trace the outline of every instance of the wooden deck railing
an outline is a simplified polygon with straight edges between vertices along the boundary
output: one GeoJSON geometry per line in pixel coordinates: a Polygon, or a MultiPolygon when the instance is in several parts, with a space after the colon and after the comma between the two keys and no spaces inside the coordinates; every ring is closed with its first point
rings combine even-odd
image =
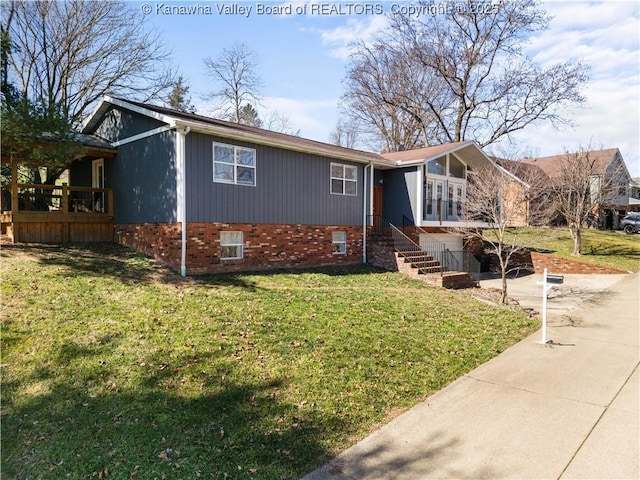
{"type": "Polygon", "coordinates": [[[0,210],[4,213],[31,213],[63,215],[74,213],[108,216],[113,216],[113,196],[112,189],[71,186],[63,185],[15,184],[13,189],[9,186],[2,186],[1,205],[0,210]]]}

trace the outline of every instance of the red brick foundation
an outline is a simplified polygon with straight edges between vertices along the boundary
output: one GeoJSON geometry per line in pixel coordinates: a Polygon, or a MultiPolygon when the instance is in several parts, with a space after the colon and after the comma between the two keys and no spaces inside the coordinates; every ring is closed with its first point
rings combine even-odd
{"type": "MultiPolygon", "coordinates": [[[[201,223],[188,223],[187,228],[186,269],[188,274],[217,273],[280,268],[302,268],[320,266],[354,264],[362,262],[362,226],[290,225],[201,223]],[[221,260],[220,231],[243,231],[243,258],[238,260],[221,260]],[[346,231],[347,239],[347,254],[332,254],[332,232],[346,231]]],[[[155,258],[176,270],[180,270],[181,240],[181,224],[133,224],[135,225],[116,225],[116,237],[117,241],[155,258]]]]}
{"type": "Polygon", "coordinates": [[[144,224],[119,224],[115,225],[115,242],[128,246],[165,264],[175,270],[180,271],[181,247],[181,224],[177,223],[148,223],[144,224]]]}

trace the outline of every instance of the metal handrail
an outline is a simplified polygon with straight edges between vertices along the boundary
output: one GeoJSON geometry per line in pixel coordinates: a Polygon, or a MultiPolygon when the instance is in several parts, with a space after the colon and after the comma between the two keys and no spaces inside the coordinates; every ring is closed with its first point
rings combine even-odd
{"type": "MultiPolygon", "coordinates": [[[[445,271],[465,271],[460,269],[460,265],[457,259],[447,247],[445,244],[437,239],[417,225],[403,214],[403,228],[415,228],[419,234],[425,235],[427,239],[424,250],[440,262],[445,271]]],[[[421,243],[420,248],[424,247],[421,243]]]]}
{"type": "Polygon", "coordinates": [[[439,266],[441,276],[445,271],[443,264],[411,239],[398,228],[392,224],[388,223],[395,250],[404,254],[409,253],[416,263],[425,262],[432,260],[436,260],[441,265],[439,266]]]}

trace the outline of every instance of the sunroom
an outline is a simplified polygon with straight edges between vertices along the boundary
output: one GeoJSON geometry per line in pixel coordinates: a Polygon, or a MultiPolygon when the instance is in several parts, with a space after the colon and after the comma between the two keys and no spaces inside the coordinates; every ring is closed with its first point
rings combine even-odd
{"type": "Polygon", "coordinates": [[[468,220],[466,209],[467,175],[470,170],[495,165],[475,142],[458,142],[413,150],[383,154],[385,158],[393,163],[393,169],[377,171],[374,182],[381,190],[378,194],[381,199],[381,214],[393,224],[405,226],[409,224],[422,227],[477,227],[482,226],[468,220]]]}

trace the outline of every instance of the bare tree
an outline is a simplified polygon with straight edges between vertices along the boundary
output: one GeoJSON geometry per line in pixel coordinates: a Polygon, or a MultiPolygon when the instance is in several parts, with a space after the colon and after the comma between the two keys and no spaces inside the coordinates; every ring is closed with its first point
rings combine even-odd
{"type": "Polygon", "coordinates": [[[271,111],[265,118],[265,119],[262,123],[262,128],[268,130],[295,136],[300,136],[301,130],[293,127],[290,119],[284,113],[277,111],[271,111]]]}
{"type": "Polygon", "coordinates": [[[160,35],[147,28],[146,19],[139,10],[124,2],[116,1],[102,2],[73,0],[64,2],[34,1],[11,1],[2,3],[2,17],[3,27],[14,46],[7,60],[12,80],[24,96],[42,102],[44,108],[62,108],[64,114],[74,121],[81,120],[104,94],[115,94],[143,101],[161,97],[173,85],[174,73],[167,65],[171,53],[162,44],[160,35]]]}
{"type": "Polygon", "coordinates": [[[577,152],[567,153],[557,158],[553,169],[550,173],[552,181],[550,186],[557,211],[569,228],[573,241],[573,255],[578,256],[582,253],[582,234],[591,222],[602,214],[602,210],[610,205],[616,205],[620,187],[626,189],[629,179],[629,175],[618,151],[612,161],[610,151],[596,150],[581,147],[577,152]]]}
{"type": "Polygon", "coordinates": [[[507,277],[514,255],[526,251],[525,246],[519,242],[518,229],[531,223],[538,223],[547,215],[549,203],[546,197],[546,189],[547,179],[540,169],[530,166],[526,166],[530,168],[520,168],[518,177],[505,168],[487,167],[469,171],[466,202],[466,213],[469,223],[479,221],[487,225],[482,228],[461,228],[465,235],[481,239],[489,248],[489,253],[495,254],[499,261],[502,282],[501,303],[507,303],[507,277]]]}
{"type": "Polygon", "coordinates": [[[442,83],[418,64],[414,56],[406,55],[402,37],[398,38],[393,32],[382,32],[371,46],[363,42],[359,43],[351,58],[345,82],[346,91],[342,98],[341,107],[346,117],[361,126],[375,148],[388,152],[417,148],[439,142],[438,132],[434,130],[435,120],[428,107],[423,102],[430,98],[434,103],[443,101],[442,83]]]}
{"type": "Polygon", "coordinates": [[[337,123],[335,129],[330,134],[330,142],[336,145],[348,148],[355,148],[358,141],[359,133],[359,128],[355,121],[340,119],[337,123]]]}
{"type": "MultiPolygon", "coordinates": [[[[450,142],[473,140],[483,147],[535,122],[569,123],[562,115],[567,106],[584,102],[580,89],[588,79],[588,68],[580,62],[564,62],[542,67],[523,55],[522,46],[533,34],[547,28],[549,19],[535,0],[515,0],[507,2],[474,3],[467,8],[457,8],[445,15],[395,15],[384,38],[390,40],[385,44],[379,42],[370,47],[362,44],[356,47],[346,79],[345,107],[350,115],[366,121],[385,138],[389,122],[399,121],[407,131],[404,138],[419,138],[423,142],[450,142]],[[417,95],[422,85],[429,85],[430,91],[417,95]],[[413,79],[418,79],[419,87],[407,86],[407,82],[413,83],[413,79]],[[402,111],[408,118],[397,117],[395,111],[402,111]]],[[[420,2],[427,13],[430,7],[429,2],[420,2]]]]}
{"type": "Polygon", "coordinates": [[[220,102],[219,108],[225,117],[236,123],[240,123],[242,107],[249,103],[260,103],[259,94],[262,84],[260,77],[256,74],[257,59],[254,53],[244,44],[236,44],[231,47],[223,49],[221,55],[214,59],[210,57],[203,60],[207,73],[220,88],[209,95],[220,102]]]}

